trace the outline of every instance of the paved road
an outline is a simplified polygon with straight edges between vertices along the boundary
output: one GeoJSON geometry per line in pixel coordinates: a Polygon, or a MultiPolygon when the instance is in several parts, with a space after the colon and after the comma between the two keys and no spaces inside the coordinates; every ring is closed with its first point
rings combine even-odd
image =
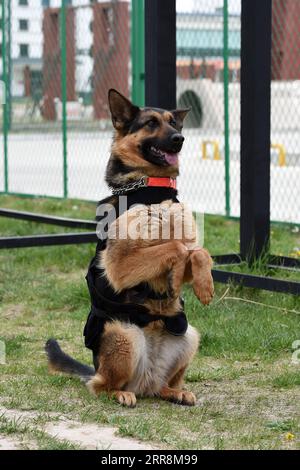
{"type": "MultiPolygon", "coordinates": [[[[11,192],[16,192],[54,196],[62,196],[63,181],[62,144],[60,134],[21,134],[9,136],[9,188],[11,192]]],[[[201,160],[201,143],[204,138],[212,139],[213,135],[201,135],[189,129],[186,133],[186,140],[181,156],[181,175],[179,181],[179,187],[181,199],[189,203],[193,210],[213,213],[224,214],[225,204],[224,161],[201,160]]],[[[70,133],[68,139],[68,177],[69,197],[93,200],[98,200],[108,195],[108,190],[104,182],[104,174],[111,143],[111,132],[100,132],[98,133],[70,133]]],[[[281,168],[272,163],[271,170],[272,179],[271,196],[271,212],[273,220],[293,222],[300,223],[300,165],[281,168]]],[[[234,216],[239,215],[239,179],[240,167],[238,159],[239,145],[239,140],[237,136],[231,136],[231,152],[232,158],[230,169],[231,211],[234,216]]],[[[3,189],[3,159],[2,146],[0,141],[0,188],[3,189]]]]}

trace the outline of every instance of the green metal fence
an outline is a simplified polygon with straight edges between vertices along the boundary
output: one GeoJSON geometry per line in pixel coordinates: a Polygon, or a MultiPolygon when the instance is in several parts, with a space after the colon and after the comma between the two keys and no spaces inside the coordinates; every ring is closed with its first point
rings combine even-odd
{"type": "MultiPolygon", "coordinates": [[[[97,200],[107,195],[108,190],[104,182],[104,172],[109,153],[112,131],[106,99],[108,88],[115,87],[139,105],[144,106],[144,0],[97,2],[86,0],[63,1],[59,2],[30,0],[27,7],[7,0],[1,0],[1,76],[6,85],[6,104],[2,106],[1,123],[3,131],[0,144],[0,189],[1,193],[26,195],[97,200]]],[[[239,217],[240,129],[240,22],[241,0],[177,0],[177,106],[193,106],[186,124],[186,140],[181,160],[182,166],[179,184],[181,195],[195,210],[235,217],[239,217]]],[[[299,163],[298,137],[299,130],[298,81],[300,77],[299,62],[297,58],[297,4],[297,0],[273,0],[272,160],[272,220],[300,224],[299,163]],[[282,27],[287,31],[296,30],[287,39],[281,32],[282,27]],[[284,73],[293,64],[293,72],[284,73]]]]}
{"type": "Polygon", "coordinates": [[[238,186],[239,172],[239,120],[240,32],[240,12],[241,2],[237,0],[207,2],[177,2],[178,9],[177,20],[177,92],[179,105],[191,106],[192,110],[187,123],[189,128],[185,131],[187,137],[189,168],[183,168],[183,174],[187,176],[183,181],[183,189],[190,204],[197,210],[229,216],[239,216],[239,190],[238,186]]]}

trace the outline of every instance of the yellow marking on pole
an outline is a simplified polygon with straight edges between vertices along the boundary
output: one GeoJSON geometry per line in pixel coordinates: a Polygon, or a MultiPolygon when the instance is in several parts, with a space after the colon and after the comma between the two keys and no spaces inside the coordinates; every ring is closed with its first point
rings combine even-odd
{"type": "Polygon", "coordinates": [[[208,158],[208,154],[207,151],[208,145],[212,145],[213,147],[213,160],[221,160],[221,156],[218,142],[214,140],[206,140],[202,142],[202,157],[204,160],[208,158]]]}
{"type": "Polygon", "coordinates": [[[286,166],[286,151],[285,147],[281,144],[271,144],[271,149],[278,150],[278,163],[280,167],[286,166]]]}

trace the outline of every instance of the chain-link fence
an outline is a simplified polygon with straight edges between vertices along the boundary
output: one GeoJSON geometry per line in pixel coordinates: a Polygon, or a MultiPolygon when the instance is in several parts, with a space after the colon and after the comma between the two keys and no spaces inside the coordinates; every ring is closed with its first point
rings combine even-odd
{"type": "MultiPolygon", "coordinates": [[[[272,152],[271,175],[271,220],[276,220],[294,222],[299,224],[300,220],[300,57],[299,53],[300,47],[300,2],[296,0],[273,0],[272,11],[272,66],[271,111],[271,136],[272,152]]],[[[300,250],[300,241],[299,236],[297,242],[289,248],[289,254],[293,256],[299,256],[300,250]]],[[[292,232],[299,233],[299,227],[294,227],[292,232]]],[[[274,238],[271,234],[271,243],[274,238]]]]}
{"type": "MultiPolygon", "coordinates": [[[[103,180],[111,142],[112,130],[107,103],[107,90],[113,86],[141,105],[144,100],[143,0],[122,1],[56,0],[1,0],[2,9],[1,30],[1,75],[6,84],[7,103],[1,115],[2,134],[0,156],[0,191],[9,193],[65,197],[99,200],[109,192],[103,180]]],[[[180,191],[183,199],[190,203],[193,209],[230,216],[239,216],[240,140],[240,22],[241,0],[177,0],[177,92],[178,106],[192,106],[185,132],[186,140],[181,161],[180,191]]],[[[272,219],[285,222],[300,223],[300,176],[299,135],[300,65],[298,56],[300,37],[300,2],[296,0],[273,0],[272,109],[272,199],[272,219]]]]}
{"type": "Polygon", "coordinates": [[[8,172],[1,172],[1,189],[10,193],[79,198],[96,200],[106,195],[107,189],[104,184],[104,171],[109,152],[112,131],[108,112],[107,91],[113,86],[129,97],[131,85],[130,23],[131,4],[127,1],[93,2],[87,0],[61,1],[28,0],[23,2],[2,0],[2,22],[3,28],[2,43],[2,74],[7,86],[6,118],[3,122],[3,133],[8,142],[1,162],[8,172]]]}
{"type": "Polygon", "coordinates": [[[240,89],[240,43],[241,39],[240,8],[241,0],[178,2],[178,6],[183,4],[183,11],[177,11],[177,46],[178,50],[177,69],[177,90],[179,106],[192,106],[187,124],[189,129],[185,131],[187,136],[186,156],[182,161],[183,165],[181,182],[187,199],[196,209],[211,213],[235,216],[239,216],[239,171],[240,89]]]}

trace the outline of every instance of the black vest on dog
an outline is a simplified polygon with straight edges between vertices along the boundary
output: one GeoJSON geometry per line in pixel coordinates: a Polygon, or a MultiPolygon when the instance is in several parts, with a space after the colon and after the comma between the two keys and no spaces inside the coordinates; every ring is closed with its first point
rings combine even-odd
{"type": "MultiPolygon", "coordinates": [[[[184,305],[181,299],[182,308],[178,314],[172,317],[168,317],[161,315],[151,315],[148,309],[142,303],[147,298],[159,300],[167,298],[166,294],[155,293],[147,283],[142,283],[129,290],[134,292],[136,303],[126,301],[128,291],[123,291],[117,294],[110,285],[103,270],[96,266],[99,253],[106,248],[106,239],[104,238],[97,243],[96,255],[92,260],[86,277],[91,299],[91,309],[84,330],[85,346],[93,351],[94,357],[94,363],[99,351],[101,337],[106,322],[116,320],[132,323],[142,328],[154,321],[161,320],[164,322],[166,330],[171,334],[178,336],[184,335],[188,327],[188,323],[183,310],[184,305]]],[[[171,188],[146,187],[127,194],[127,207],[122,210],[119,206],[119,197],[115,196],[99,202],[99,204],[111,202],[115,208],[117,217],[134,205],[139,204],[149,205],[154,204],[159,204],[167,200],[178,202],[176,190],[171,188]]]]}

